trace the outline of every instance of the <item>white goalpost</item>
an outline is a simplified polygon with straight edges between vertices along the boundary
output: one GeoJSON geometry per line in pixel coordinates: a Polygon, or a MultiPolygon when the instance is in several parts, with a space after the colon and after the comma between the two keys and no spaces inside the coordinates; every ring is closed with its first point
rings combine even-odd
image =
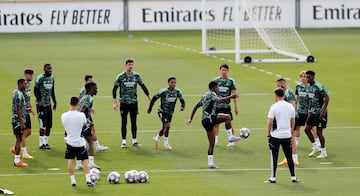
{"type": "Polygon", "coordinates": [[[296,11],[295,0],[202,0],[202,12],[203,16],[202,25],[202,52],[205,54],[235,54],[235,63],[242,63],[297,62],[314,62],[315,58],[312,56],[301,38],[295,28],[295,21],[296,11]]]}

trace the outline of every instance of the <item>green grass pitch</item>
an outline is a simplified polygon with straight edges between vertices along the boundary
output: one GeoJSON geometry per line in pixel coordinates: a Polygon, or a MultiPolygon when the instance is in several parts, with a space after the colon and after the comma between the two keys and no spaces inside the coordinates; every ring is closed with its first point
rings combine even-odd
{"type": "MultiPolygon", "coordinates": [[[[0,34],[0,183],[0,187],[14,191],[18,195],[192,195],[358,195],[360,167],[359,144],[360,130],[358,99],[360,95],[358,83],[360,60],[359,55],[360,29],[328,29],[316,30],[300,30],[300,34],[311,52],[317,59],[317,63],[252,64],[248,66],[235,64],[233,55],[208,56],[200,54],[201,42],[201,31],[124,32],[82,33],[52,33],[0,34]],[[270,158],[267,146],[266,131],[266,117],[269,107],[274,101],[272,93],[278,76],[286,77],[290,87],[294,88],[300,70],[313,69],[316,73],[316,80],[320,81],[330,92],[329,117],[328,127],[325,131],[328,158],[321,160],[307,157],[311,146],[303,131],[299,147],[299,156],[300,166],[295,169],[300,182],[296,184],[291,183],[287,167],[278,169],[277,184],[263,184],[264,180],[269,177],[270,158]],[[152,114],[145,113],[149,103],[139,87],[138,141],[144,146],[140,148],[129,147],[121,150],[120,121],[120,113],[113,110],[111,92],[116,75],[124,70],[124,60],[129,57],[135,59],[135,70],[141,74],[152,95],[159,89],[167,86],[167,77],[172,76],[177,77],[177,87],[182,89],[186,103],[185,111],[179,112],[180,106],[179,102],[173,118],[169,141],[173,148],[171,152],[153,148],[152,138],[159,131],[161,124],[156,113],[159,101],[155,105],[152,114]],[[52,63],[56,84],[56,92],[58,107],[54,114],[54,124],[49,142],[54,148],[48,151],[38,150],[38,118],[32,118],[33,132],[27,141],[29,151],[36,159],[26,161],[30,166],[26,168],[13,168],[13,155],[8,152],[14,141],[10,122],[11,104],[11,95],[16,86],[16,80],[23,77],[23,68],[30,67],[35,70],[35,76],[42,73],[44,63],[52,63]],[[64,157],[65,143],[63,137],[64,131],[60,123],[60,115],[67,110],[70,96],[78,95],[85,74],[93,74],[98,85],[98,94],[93,102],[96,113],[93,117],[100,143],[109,146],[109,151],[96,153],[95,162],[102,167],[102,175],[98,185],[89,189],[85,184],[85,177],[81,171],[76,172],[77,187],[71,187],[64,157]],[[191,126],[187,127],[184,123],[189,116],[193,105],[207,89],[208,82],[219,74],[218,66],[223,63],[228,63],[230,67],[229,75],[236,80],[239,94],[239,115],[234,117],[235,128],[248,127],[251,131],[251,136],[241,141],[231,148],[225,146],[227,142],[223,125],[221,125],[220,146],[215,149],[215,161],[221,168],[216,170],[207,170],[207,141],[205,133],[200,123],[200,110],[196,115],[191,126]],[[132,169],[148,171],[150,178],[147,184],[125,184],[123,177],[124,172],[132,169]],[[105,178],[110,171],[119,171],[122,176],[120,184],[110,185],[105,178]],[[48,168],[60,168],[54,172],[48,168]]],[[[128,130],[128,144],[132,135],[128,130]]],[[[31,102],[35,107],[34,96],[31,102]]]]}

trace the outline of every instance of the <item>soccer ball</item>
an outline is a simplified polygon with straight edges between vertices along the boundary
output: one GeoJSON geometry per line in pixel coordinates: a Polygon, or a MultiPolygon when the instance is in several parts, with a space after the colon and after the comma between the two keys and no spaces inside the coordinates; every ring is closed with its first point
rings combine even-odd
{"type": "Polygon", "coordinates": [[[120,182],[120,174],[118,172],[114,171],[110,173],[109,174],[107,178],[108,182],[111,184],[116,184],[120,182]]]}
{"type": "Polygon", "coordinates": [[[146,183],[148,181],[149,177],[147,173],[148,172],[142,171],[140,171],[136,174],[138,174],[137,178],[139,179],[137,179],[139,183],[146,183]]]}
{"type": "Polygon", "coordinates": [[[239,134],[241,138],[248,138],[250,135],[250,130],[247,128],[242,128],[239,130],[239,134]]]}
{"type": "Polygon", "coordinates": [[[100,173],[101,174],[100,170],[96,168],[92,168],[92,170],[91,168],[89,173],[91,174],[95,174],[99,180],[100,177],[100,173]]]}
{"type": "Polygon", "coordinates": [[[90,180],[93,184],[97,184],[99,178],[98,177],[95,173],[90,173],[90,180]]]}
{"type": "Polygon", "coordinates": [[[129,170],[131,171],[127,171],[124,176],[126,182],[129,183],[135,183],[138,179],[138,172],[135,170],[129,170]]]}

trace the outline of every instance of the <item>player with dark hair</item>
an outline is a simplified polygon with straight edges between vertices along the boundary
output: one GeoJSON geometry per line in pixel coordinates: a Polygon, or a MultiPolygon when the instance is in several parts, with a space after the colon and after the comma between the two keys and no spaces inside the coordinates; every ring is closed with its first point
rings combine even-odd
{"type": "Polygon", "coordinates": [[[40,135],[39,149],[51,149],[51,147],[48,143],[49,138],[52,125],[52,110],[56,110],[57,104],[55,94],[55,83],[54,78],[52,74],[52,68],[51,64],[44,64],[44,73],[37,76],[34,87],[34,92],[36,99],[36,103],[37,113],[39,121],[40,131],[39,129],[40,135]],[[51,109],[51,102],[51,98],[53,102],[53,106],[51,109]]]}
{"type": "Polygon", "coordinates": [[[131,126],[132,138],[132,145],[136,147],[140,147],[141,145],[137,140],[137,124],[138,106],[137,87],[138,83],[142,89],[147,97],[149,101],[151,101],[151,97],[149,92],[142,79],[139,73],[133,71],[134,64],[134,60],[128,58],[125,63],[125,71],[117,75],[114,85],[112,93],[113,97],[113,107],[115,111],[119,109],[119,105],[116,99],[116,92],[119,87],[120,89],[119,97],[120,107],[120,112],[122,121],[121,126],[122,139],[122,143],[121,148],[127,148],[126,142],[127,128],[127,117],[130,113],[131,126]]]}
{"type": "Polygon", "coordinates": [[[68,169],[72,186],[76,186],[76,182],[74,174],[74,159],[81,160],[83,164],[86,181],[88,186],[94,186],[90,179],[88,157],[88,155],[86,150],[85,141],[82,135],[82,127],[86,124],[87,120],[84,113],[78,111],[79,101],[78,97],[71,97],[70,102],[70,111],[66,112],[61,115],[61,120],[62,124],[65,129],[65,135],[66,147],[65,158],[68,159],[68,169]]]}
{"type": "Polygon", "coordinates": [[[86,123],[84,127],[83,128],[82,135],[84,136],[88,143],[88,147],[89,163],[90,168],[96,168],[100,169],[100,167],[95,164],[94,161],[94,143],[92,137],[92,128],[90,127],[95,126],[94,125],[93,121],[91,117],[91,112],[93,105],[93,96],[97,94],[97,87],[96,83],[92,82],[85,84],[86,93],[81,99],[79,104],[78,111],[84,113],[86,117],[86,123]]]}
{"type": "Polygon", "coordinates": [[[325,146],[325,138],[323,134],[323,129],[326,128],[327,122],[327,107],[330,99],[327,92],[322,84],[314,80],[315,78],[315,72],[309,69],[306,73],[306,78],[308,82],[309,86],[309,116],[306,123],[305,132],[311,142],[313,146],[312,152],[309,155],[310,157],[315,155],[316,153],[321,152],[316,158],[326,158],[327,154],[325,146]],[[314,137],[311,131],[314,126],[316,127],[316,131],[320,141],[321,145],[320,150],[316,143],[314,137]]]}
{"type": "Polygon", "coordinates": [[[159,108],[158,109],[158,115],[160,118],[162,122],[162,127],[157,136],[153,137],[153,139],[156,148],[159,148],[159,142],[160,138],[164,135],[164,146],[165,150],[171,150],[172,148],[169,144],[168,139],[170,126],[177,99],[179,99],[181,103],[181,106],[180,111],[183,111],[185,107],[185,103],[181,90],[176,88],[176,79],[175,77],[172,77],[168,78],[168,87],[166,88],[161,89],[155,94],[150,102],[149,108],[148,108],[147,112],[150,114],[153,106],[157,99],[161,98],[161,103],[159,108]]]}
{"type": "MultiPolygon", "coordinates": [[[[219,70],[220,68],[220,76],[217,77],[212,80],[218,83],[218,85],[219,89],[217,93],[219,97],[224,97],[229,96],[232,94],[236,94],[236,84],[234,79],[228,76],[229,68],[230,67],[226,64],[221,64],[219,70]]],[[[233,119],[233,115],[231,111],[231,107],[230,104],[231,100],[228,100],[228,101],[221,103],[216,104],[216,113],[222,113],[229,114],[231,118],[232,121],[233,119]]],[[[215,146],[219,146],[218,145],[219,124],[215,124],[215,146]]],[[[233,100],[232,98],[234,105],[234,109],[235,115],[238,115],[239,110],[238,107],[238,103],[236,98],[234,98],[233,100]]],[[[230,142],[226,145],[229,147],[234,146],[235,142],[230,142]]],[[[234,135],[234,127],[232,127],[232,132],[234,135]]]]}
{"type": "Polygon", "coordinates": [[[209,143],[208,150],[208,168],[213,169],[218,168],[213,160],[214,158],[213,153],[214,155],[215,135],[215,125],[225,121],[225,126],[227,130],[228,138],[229,142],[236,142],[240,140],[240,138],[233,135],[232,130],[232,125],[231,118],[229,114],[221,113],[216,113],[216,104],[225,102],[233,98],[237,98],[237,94],[232,94],[226,97],[220,97],[215,93],[219,90],[218,84],[212,80],[208,85],[209,91],[203,95],[201,99],[197,102],[193,108],[189,119],[185,122],[187,126],[190,125],[195,114],[198,108],[202,106],[202,120],[201,122],[204,129],[206,130],[209,143]]]}
{"type": "Polygon", "coordinates": [[[22,167],[27,166],[29,165],[20,160],[20,144],[21,146],[23,132],[26,128],[26,107],[24,93],[23,93],[26,87],[26,80],[24,79],[19,79],[17,82],[17,89],[14,90],[12,96],[12,112],[11,121],[13,129],[13,135],[14,133],[16,139],[14,147],[14,166],[18,167],[22,167]]]}
{"type": "Polygon", "coordinates": [[[269,110],[268,115],[267,131],[271,161],[271,174],[270,178],[265,181],[265,183],[276,183],[276,173],[278,156],[280,145],[281,145],[286,158],[288,161],[288,165],[291,176],[291,182],[297,182],[297,179],[295,175],[295,170],[293,161],[292,156],[292,150],[291,141],[294,133],[293,131],[295,123],[295,109],[293,105],[289,103],[284,100],[285,92],[283,88],[277,87],[274,92],[276,103],[272,104],[269,110]]]}

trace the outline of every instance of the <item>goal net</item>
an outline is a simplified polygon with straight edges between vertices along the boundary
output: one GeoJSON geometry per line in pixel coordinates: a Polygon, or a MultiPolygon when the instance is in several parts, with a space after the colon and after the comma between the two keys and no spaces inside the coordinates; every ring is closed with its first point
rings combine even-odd
{"type": "Polygon", "coordinates": [[[202,24],[202,52],[206,54],[235,54],[235,59],[236,63],[267,62],[314,62],[315,60],[309,51],[301,38],[295,28],[296,7],[295,0],[202,0],[202,13],[203,17],[202,24]]]}

